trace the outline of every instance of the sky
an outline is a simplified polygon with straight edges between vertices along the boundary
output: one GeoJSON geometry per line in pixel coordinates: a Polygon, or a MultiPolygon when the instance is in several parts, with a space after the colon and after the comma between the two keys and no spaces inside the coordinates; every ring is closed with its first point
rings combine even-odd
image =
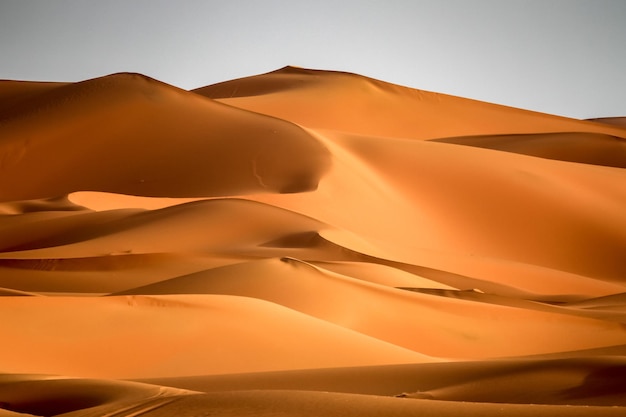
{"type": "Polygon", "coordinates": [[[575,118],[626,116],[626,0],[207,0],[0,0],[0,79],[51,81],[79,81],[118,72],[138,72],[182,88],[191,89],[228,80],[267,72],[289,65],[319,69],[347,71],[410,87],[575,118]]]}

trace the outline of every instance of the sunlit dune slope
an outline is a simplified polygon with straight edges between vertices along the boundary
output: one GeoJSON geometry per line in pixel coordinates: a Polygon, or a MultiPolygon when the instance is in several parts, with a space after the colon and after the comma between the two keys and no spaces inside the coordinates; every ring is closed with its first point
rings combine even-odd
{"type": "Polygon", "coordinates": [[[431,361],[428,357],[268,302],[246,297],[187,295],[174,296],[135,296],[96,298],[80,297],[8,297],[1,303],[2,315],[12,320],[0,323],[0,332],[6,340],[12,340],[0,346],[1,358],[0,367],[6,372],[41,373],[113,378],[137,378],[329,367],[340,366],[431,361]]]}
{"type": "Polygon", "coordinates": [[[446,298],[389,288],[333,273],[293,259],[273,259],[217,268],[131,290],[123,294],[157,294],[193,293],[237,295],[267,300],[359,332],[427,355],[454,358],[478,358],[504,356],[517,356],[613,345],[621,342],[626,336],[626,332],[620,325],[573,316],[560,316],[561,310],[541,311],[528,305],[522,310],[511,306],[512,302],[504,301],[503,305],[465,302],[460,299],[446,298]],[[532,337],[537,331],[545,335],[540,341],[534,341],[532,337]],[[490,323],[490,316],[499,318],[490,323]],[[455,327],[459,330],[453,332],[448,330],[455,327]]]}
{"type": "MultiPolygon", "coordinates": [[[[76,211],[52,213],[47,211],[22,214],[18,223],[11,215],[0,219],[5,233],[0,238],[0,286],[26,291],[53,292],[83,292],[106,293],[126,290],[158,281],[248,259],[261,253],[271,256],[281,256],[287,253],[285,248],[268,248],[264,244],[295,234],[319,230],[325,226],[316,220],[278,208],[250,201],[234,199],[218,199],[187,203],[154,211],[140,210],[115,210],[98,212],[76,211]]],[[[324,251],[317,256],[324,257],[324,251]]]]}
{"type": "Polygon", "coordinates": [[[286,67],[279,70],[257,76],[234,80],[197,89],[194,92],[234,106],[290,120],[307,127],[337,130],[369,135],[425,139],[441,137],[491,134],[540,133],[569,131],[603,133],[626,137],[626,130],[585,121],[580,121],[502,106],[421,90],[412,89],[348,73],[313,70],[293,67],[286,67]]]}
{"type": "MultiPolygon", "coordinates": [[[[535,281],[550,271],[559,271],[624,284],[625,265],[622,256],[626,243],[626,189],[622,185],[626,177],[622,169],[570,163],[470,147],[424,141],[413,141],[350,135],[345,133],[323,132],[336,158],[331,171],[322,181],[318,192],[297,196],[266,195],[253,197],[260,201],[281,206],[350,230],[358,239],[348,239],[346,234],[327,232],[324,236],[345,247],[378,257],[440,269],[481,279],[498,271],[498,282],[510,282],[523,288],[547,288],[548,282],[535,281]],[[367,214],[356,215],[366,206],[367,214]]],[[[560,284],[560,292],[579,290],[565,280],[560,284]]]]}
{"type": "MultiPolygon", "coordinates": [[[[320,230],[325,225],[314,219],[273,206],[243,199],[212,199],[177,205],[158,210],[145,210],[133,209],[92,212],[65,212],[57,217],[47,212],[32,213],[20,216],[23,222],[11,222],[11,233],[4,236],[0,258],[34,258],[46,254],[50,257],[67,258],[82,256],[151,253],[204,251],[213,253],[242,250],[248,245],[260,245],[286,235],[303,231],[320,230]],[[160,233],[167,233],[167,239],[154,239],[160,233]]],[[[8,223],[10,218],[0,219],[8,223]]]]}

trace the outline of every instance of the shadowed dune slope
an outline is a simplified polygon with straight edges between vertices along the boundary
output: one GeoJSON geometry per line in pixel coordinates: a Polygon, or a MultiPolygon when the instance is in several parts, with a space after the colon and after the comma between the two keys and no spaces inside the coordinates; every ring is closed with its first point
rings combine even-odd
{"type": "Polygon", "coordinates": [[[56,88],[38,99],[38,106],[8,116],[0,127],[0,150],[2,157],[0,184],[0,199],[4,201],[54,197],[75,191],[90,190],[165,197],[199,197],[259,192],[296,192],[314,189],[329,164],[327,151],[305,132],[291,123],[232,108],[142,76],[130,74],[118,74],[56,88]],[[57,152],[62,147],[67,152],[57,152]]]}
{"type": "Polygon", "coordinates": [[[11,117],[21,113],[32,112],[33,109],[44,106],[45,98],[50,92],[69,83],[47,82],[16,81],[8,80],[0,80],[0,120],[5,121],[11,117]]]}
{"type": "Polygon", "coordinates": [[[575,120],[399,86],[349,73],[286,67],[276,71],[186,91],[139,74],[121,73],[75,83],[42,83],[0,79],[0,416],[133,417],[221,415],[298,416],[618,416],[626,411],[626,133],[621,118],[575,120]]]}
{"type": "Polygon", "coordinates": [[[436,139],[432,141],[448,143],[512,152],[551,159],[611,167],[626,168],[626,140],[608,135],[585,133],[554,133],[548,134],[513,135],[505,136],[485,136],[436,139]]]}
{"type": "Polygon", "coordinates": [[[186,395],[193,392],[184,390],[130,382],[105,380],[69,378],[39,375],[0,374],[0,416],[4,416],[3,411],[8,410],[6,416],[40,415],[51,416],[77,411],[82,414],[83,410],[88,409],[92,412],[100,411],[102,415],[106,415],[103,409],[110,409],[112,404],[118,410],[148,401],[159,401],[177,396],[186,395]]]}
{"type": "MultiPolygon", "coordinates": [[[[334,415],[351,416],[375,416],[380,415],[403,416],[421,415],[426,416],[455,416],[461,414],[488,416],[506,415],[523,417],[528,416],[618,416],[622,410],[617,407],[611,407],[592,405],[570,406],[477,402],[424,399],[392,398],[383,396],[346,393],[337,388],[335,392],[306,391],[301,389],[226,390],[201,392],[167,388],[146,384],[102,380],[53,378],[45,376],[1,375],[0,397],[5,408],[0,411],[1,416],[47,415],[61,415],[66,417],[115,415],[132,416],[141,415],[190,417],[210,413],[221,415],[296,416],[334,415]]],[[[383,369],[377,376],[390,377],[396,382],[402,373],[396,371],[392,374],[383,369]]],[[[365,369],[367,376],[376,375],[365,369]]],[[[335,373],[342,380],[346,381],[339,373],[335,373]]],[[[314,373],[308,377],[317,378],[314,373]]],[[[342,384],[332,384],[336,388],[342,384]]]]}
{"type": "Polygon", "coordinates": [[[591,121],[599,123],[603,123],[607,124],[626,128],[626,117],[604,117],[606,118],[602,118],[588,119],[591,121]]]}

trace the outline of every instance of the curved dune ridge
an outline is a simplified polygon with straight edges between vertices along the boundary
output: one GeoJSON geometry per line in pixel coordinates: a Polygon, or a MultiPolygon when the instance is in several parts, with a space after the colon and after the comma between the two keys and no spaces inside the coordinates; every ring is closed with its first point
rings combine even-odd
{"type": "Polygon", "coordinates": [[[626,133],[622,118],[575,120],[399,86],[349,73],[286,67],[276,71],[186,91],[139,74],[120,73],[76,83],[0,81],[0,407],[0,416],[153,416],[237,415],[331,416],[418,415],[603,416],[624,415],[626,404],[626,133]]]}

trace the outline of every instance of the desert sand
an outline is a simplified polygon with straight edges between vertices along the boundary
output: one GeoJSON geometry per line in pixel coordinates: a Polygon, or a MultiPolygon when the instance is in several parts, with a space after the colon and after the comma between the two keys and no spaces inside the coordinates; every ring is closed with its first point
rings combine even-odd
{"type": "Polygon", "coordinates": [[[272,72],[186,91],[139,74],[121,73],[75,83],[3,80],[0,88],[0,416],[331,416],[617,416],[626,413],[626,129],[623,118],[577,120],[403,87],[349,73],[287,67],[272,72]]]}

